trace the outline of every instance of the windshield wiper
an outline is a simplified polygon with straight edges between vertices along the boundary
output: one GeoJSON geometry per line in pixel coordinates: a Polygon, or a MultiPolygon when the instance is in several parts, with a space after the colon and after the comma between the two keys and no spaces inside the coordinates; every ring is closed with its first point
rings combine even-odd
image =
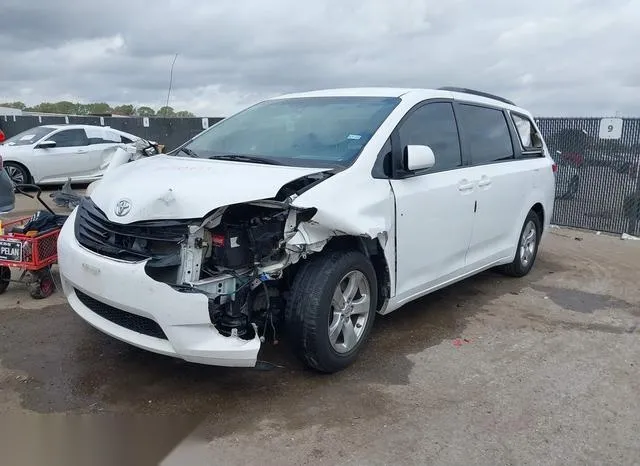
{"type": "Polygon", "coordinates": [[[177,151],[179,152],[183,152],[191,157],[195,158],[199,157],[197,153],[191,149],[184,147],[181,148],[177,151]]]}
{"type": "Polygon", "coordinates": [[[272,159],[268,158],[249,156],[233,154],[229,154],[225,155],[216,155],[208,157],[209,159],[218,160],[224,160],[245,162],[254,163],[259,163],[271,165],[282,165],[282,163],[272,159]]]}

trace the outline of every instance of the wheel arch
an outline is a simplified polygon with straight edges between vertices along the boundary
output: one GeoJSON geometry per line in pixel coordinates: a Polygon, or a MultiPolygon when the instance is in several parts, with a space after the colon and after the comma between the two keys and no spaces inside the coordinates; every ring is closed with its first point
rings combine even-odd
{"type": "Polygon", "coordinates": [[[538,217],[540,221],[541,229],[542,229],[541,233],[544,231],[545,227],[545,219],[546,221],[544,207],[541,202],[537,202],[531,207],[530,211],[533,211],[538,217]]]}
{"type": "Polygon", "coordinates": [[[374,268],[376,275],[378,292],[377,301],[377,311],[381,311],[385,308],[390,297],[391,284],[389,267],[382,246],[377,238],[372,238],[347,235],[333,237],[322,251],[359,251],[369,258],[374,268]]]}
{"type": "Polygon", "coordinates": [[[6,165],[15,165],[25,170],[26,173],[28,178],[25,182],[27,184],[32,182],[33,180],[33,174],[29,168],[23,163],[15,160],[9,160],[4,159],[3,162],[6,171],[6,165]]]}

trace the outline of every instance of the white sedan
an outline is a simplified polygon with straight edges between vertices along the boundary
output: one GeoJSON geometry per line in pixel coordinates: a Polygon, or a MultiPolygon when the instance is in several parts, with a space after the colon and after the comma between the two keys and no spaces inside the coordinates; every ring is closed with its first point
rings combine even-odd
{"type": "Polygon", "coordinates": [[[140,137],[109,127],[86,125],[45,125],[32,128],[7,139],[0,147],[0,155],[4,161],[4,167],[14,184],[33,183],[41,185],[65,183],[69,178],[74,182],[90,182],[101,178],[117,148],[129,148],[140,137]]]}

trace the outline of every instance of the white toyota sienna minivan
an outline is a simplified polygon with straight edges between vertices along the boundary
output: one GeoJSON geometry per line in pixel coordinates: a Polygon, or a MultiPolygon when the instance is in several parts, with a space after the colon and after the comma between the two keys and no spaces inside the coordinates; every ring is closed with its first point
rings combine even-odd
{"type": "Polygon", "coordinates": [[[556,166],[530,113],[503,98],[465,88],[400,89],[368,88],[321,91],[288,95],[263,101],[215,124],[173,152],[129,163],[109,172],[72,213],[59,236],[59,263],[65,296],[76,313],[102,332],[146,350],[205,364],[255,367],[261,345],[284,334],[301,359],[311,368],[333,373],[352,363],[368,339],[376,314],[386,314],[419,297],[490,268],[499,267],[507,274],[521,278],[532,269],[543,232],[548,228],[554,201],[556,166]]]}

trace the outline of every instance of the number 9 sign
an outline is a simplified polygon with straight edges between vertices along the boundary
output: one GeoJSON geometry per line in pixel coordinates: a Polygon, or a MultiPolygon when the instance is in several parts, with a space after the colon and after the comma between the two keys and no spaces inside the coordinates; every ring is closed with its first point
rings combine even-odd
{"type": "Polygon", "coordinates": [[[606,118],[606,119],[600,119],[599,136],[600,139],[620,139],[622,135],[623,120],[619,118],[606,118]]]}

